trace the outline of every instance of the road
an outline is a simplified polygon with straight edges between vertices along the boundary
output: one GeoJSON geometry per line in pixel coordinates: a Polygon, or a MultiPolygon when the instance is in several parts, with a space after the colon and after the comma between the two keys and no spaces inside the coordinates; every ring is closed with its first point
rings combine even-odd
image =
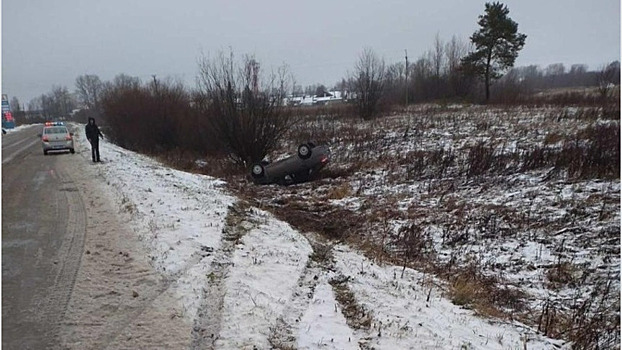
{"type": "Polygon", "coordinates": [[[170,288],[172,282],[155,271],[142,244],[127,226],[132,214],[120,210],[102,174],[106,164],[90,162],[90,146],[81,136],[79,126],[74,130],[76,153],[57,153],[44,156],[37,136],[42,126],[35,126],[2,135],[2,349],[181,349],[191,347],[192,324],[179,317],[175,290],[170,288]]]}
{"type": "Polygon", "coordinates": [[[63,317],[72,291],[82,255],[86,222],[84,205],[70,174],[66,170],[75,156],[67,153],[44,156],[38,136],[42,126],[34,126],[23,130],[11,132],[2,136],[2,331],[2,347],[8,349],[43,349],[57,346],[59,325],[63,317]]]}

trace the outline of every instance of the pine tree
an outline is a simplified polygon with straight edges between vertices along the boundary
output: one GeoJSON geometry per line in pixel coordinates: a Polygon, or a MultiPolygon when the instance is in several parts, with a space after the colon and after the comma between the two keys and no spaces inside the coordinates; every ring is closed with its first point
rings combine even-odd
{"type": "Polygon", "coordinates": [[[490,96],[490,89],[491,80],[500,78],[503,72],[509,68],[513,67],[514,63],[519,51],[523,48],[526,38],[525,34],[518,33],[518,24],[509,17],[509,9],[504,5],[498,2],[485,4],[485,14],[479,16],[479,23],[480,29],[473,34],[470,38],[472,42],[475,46],[475,50],[462,59],[462,64],[467,71],[484,79],[485,83],[486,101],[488,101],[490,96]]]}

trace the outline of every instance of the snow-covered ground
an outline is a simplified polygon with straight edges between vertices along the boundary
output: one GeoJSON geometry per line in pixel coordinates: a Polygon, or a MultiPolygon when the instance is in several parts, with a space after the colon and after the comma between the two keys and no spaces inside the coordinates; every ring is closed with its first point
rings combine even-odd
{"type": "Polygon", "coordinates": [[[24,129],[31,127],[31,125],[29,124],[23,124],[25,125],[20,125],[13,128],[6,128],[8,129],[3,128],[3,129],[7,134],[23,130],[24,129]]]}
{"type": "Polygon", "coordinates": [[[303,234],[265,211],[251,206],[227,191],[223,181],[202,175],[191,174],[171,169],[147,157],[122,149],[104,140],[99,144],[103,163],[91,164],[89,152],[79,151],[90,148],[82,132],[83,125],[77,125],[77,148],[81,157],[76,160],[95,167],[118,205],[119,211],[131,215],[131,229],[149,252],[151,262],[158,271],[174,281],[172,286],[184,318],[195,325],[193,330],[194,348],[239,349],[360,349],[537,349],[568,348],[569,344],[541,336],[532,328],[517,322],[505,322],[476,316],[473,311],[455,305],[448,299],[440,281],[433,277],[408,268],[402,276],[402,267],[377,264],[350,247],[339,243],[321,258],[322,248],[309,233],[303,234]]]}
{"type": "Polygon", "coordinates": [[[240,183],[235,190],[299,228],[322,231],[329,238],[343,239],[370,252],[376,261],[402,261],[428,266],[447,283],[453,300],[487,313],[501,312],[511,319],[519,319],[557,336],[575,339],[587,347],[619,347],[620,208],[619,153],[619,118],[603,115],[598,108],[452,106],[420,105],[404,113],[366,121],[340,116],[311,116],[300,122],[274,154],[292,153],[291,146],[308,139],[331,144],[332,160],[317,181],[287,187],[271,186],[257,188],[240,183]],[[609,173],[577,173],[586,168],[603,170],[608,165],[609,173]],[[318,221],[313,228],[305,224],[305,219],[318,221]]]}

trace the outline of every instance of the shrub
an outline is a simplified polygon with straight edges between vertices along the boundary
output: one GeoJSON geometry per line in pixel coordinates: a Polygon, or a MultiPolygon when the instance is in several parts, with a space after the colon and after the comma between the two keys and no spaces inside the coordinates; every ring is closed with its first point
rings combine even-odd
{"type": "Polygon", "coordinates": [[[150,86],[141,86],[139,80],[120,75],[111,83],[107,84],[102,94],[101,101],[103,116],[107,123],[106,135],[115,143],[125,148],[146,153],[155,154],[166,153],[175,150],[196,154],[215,153],[218,149],[217,144],[213,142],[206,125],[191,106],[189,96],[181,84],[155,81],[150,86]]]}
{"type": "Polygon", "coordinates": [[[581,131],[572,139],[566,141],[557,156],[555,165],[559,168],[567,169],[569,178],[619,178],[620,174],[620,126],[616,123],[612,124],[591,126],[581,131]]]}
{"type": "Polygon", "coordinates": [[[218,58],[211,60],[204,59],[201,63],[200,72],[200,90],[198,95],[197,106],[218,139],[236,163],[245,167],[262,160],[269,152],[277,147],[279,141],[290,127],[290,113],[286,113],[282,103],[285,91],[283,71],[279,70],[280,86],[274,86],[277,77],[271,77],[271,81],[266,85],[262,85],[259,63],[251,56],[247,56],[241,65],[233,61],[233,54],[227,59],[221,53],[218,58]]]}
{"type": "Polygon", "coordinates": [[[466,173],[467,177],[471,177],[481,175],[486,173],[490,171],[493,167],[495,159],[494,151],[494,147],[491,145],[487,145],[481,142],[476,145],[470,148],[467,157],[467,169],[466,173]]]}
{"type": "Polygon", "coordinates": [[[357,95],[355,101],[356,108],[359,114],[362,119],[371,119],[377,115],[380,101],[383,95],[385,75],[385,64],[383,60],[379,58],[371,49],[365,49],[360,55],[358,61],[355,66],[355,76],[353,77],[354,85],[354,90],[357,95]]]}

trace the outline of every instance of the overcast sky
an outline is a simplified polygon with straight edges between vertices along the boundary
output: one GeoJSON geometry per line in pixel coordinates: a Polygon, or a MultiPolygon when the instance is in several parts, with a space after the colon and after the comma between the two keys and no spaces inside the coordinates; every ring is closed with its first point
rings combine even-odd
{"type": "MultiPolygon", "coordinates": [[[[370,47],[390,64],[403,60],[405,48],[412,62],[432,47],[436,35],[446,42],[454,35],[466,41],[477,28],[478,16],[484,13],[484,1],[470,0],[398,1],[332,0],[313,0],[304,2],[292,0],[264,0],[260,1],[160,0],[2,0],[2,92],[19,98],[23,104],[57,86],[64,86],[74,92],[76,76],[93,73],[106,82],[122,72],[146,81],[154,74],[159,78],[173,78],[181,80],[193,87],[198,70],[197,58],[232,49],[237,56],[253,53],[265,69],[276,68],[284,63],[288,64],[298,83],[304,86],[319,83],[331,87],[350,71],[363,48],[370,47]]],[[[563,63],[568,67],[574,63],[585,63],[594,71],[609,62],[620,59],[620,0],[512,0],[503,2],[510,9],[510,17],[519,24],[519,32],[527,35],[525,47],[519,54],[516,66],[535,64],[545,67],[553,63],[563,63]]]]}

